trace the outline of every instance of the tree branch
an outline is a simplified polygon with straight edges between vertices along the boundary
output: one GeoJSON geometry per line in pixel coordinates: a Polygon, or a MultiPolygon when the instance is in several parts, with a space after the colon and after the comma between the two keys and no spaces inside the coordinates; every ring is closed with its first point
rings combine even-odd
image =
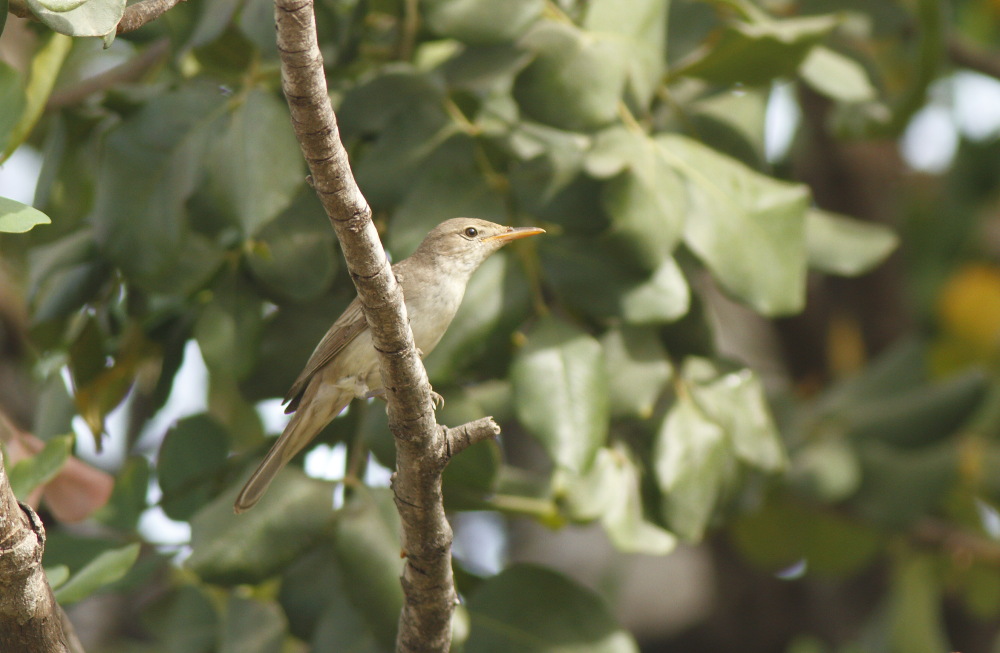
{"type": "Polygon", "coordinates": [[[55,600],[41,564],[45,541],[45,532],[40,520],[31,508],[17,501],[3,467],[3,454],[0,450],[0,651],[16,651],[26,653],[82,653],[83,649],[62,609],[55,600]]]}
{"type": "Polygon", "coordinates": [[[402,295],[371,219],[371,211],[352,174],[328,95],[322,57],[318,45],[312,0],[275,0],[278,50],[281,56],[283,89],[289,105],[293,127],[311,173],[311,181],[333,225],[365,313],[379,359],[388,404],[389,426],[396,440],[397,468],[392,485],[403,527],[402,548],[407,558],[402,577],[405,600],[399,623],[397,651],[448,652],[451,639],[451,620],[456,598],[451,566],[452,532],[442,505],[441,474],[450,456],[475,441],[497,434],[498,427],[480,422],[450,430],[437,427],[426,372],[415,348],[402,295]]]}
{"type": "Polygon", "coordinates": [[[947,52],[949,57],[954,64],[1000,80],[1000,56],[993,52],[978,48],[967,44],[957,37],[951,37],[947,43],[947,52]]]}
{"type": "Polygon", "coordinates": [[[127,7],[115,30],[117,34],[131,32],[156,19],[183,0],[142,0],[127,7]]]}
{"type": "Polygon", "coordinates": [[[492,417],[484,417],[455,428],[440,427],[444,430],[444,438],[446,449],[446,461],[470,446],[479,442],[493,438],[500,434],[501,430],[492,417]]]}

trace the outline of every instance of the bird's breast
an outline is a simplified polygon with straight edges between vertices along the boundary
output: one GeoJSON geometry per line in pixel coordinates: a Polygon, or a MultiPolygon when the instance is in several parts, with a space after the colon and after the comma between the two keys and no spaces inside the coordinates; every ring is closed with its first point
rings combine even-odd
{"type": "Polygon", "coordinates": [[[432,292],[420,292],[417,297],[407,298],[406,303],[411,328],[416,346],[426,355],[435,347],[449,326],[455,315],[461,302],[464,288],[459,288],[457,292],[448,284],[442,284],[438,288],[434,288],[432,292]]]}

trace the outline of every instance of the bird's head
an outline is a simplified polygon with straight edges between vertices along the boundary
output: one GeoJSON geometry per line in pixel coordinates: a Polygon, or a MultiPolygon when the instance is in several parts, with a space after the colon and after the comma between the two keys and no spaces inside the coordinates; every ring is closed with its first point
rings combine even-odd
{"type": "Polygon", "coordinates": [[[428,233],[418,248],[414,255],[450,262],[456,269],[467,269],[470,273],[493,253],[511,241],[543,233],[543,229],[535,227],[510,227],[475,218],[454,218],[440,224],[428,233]]]}

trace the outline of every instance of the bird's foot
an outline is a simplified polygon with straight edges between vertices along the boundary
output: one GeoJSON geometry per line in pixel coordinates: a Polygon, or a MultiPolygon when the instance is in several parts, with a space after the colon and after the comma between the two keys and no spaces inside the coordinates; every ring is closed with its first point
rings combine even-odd
{"type": "MultiPolygon", "coordinates": [[[[444,397],[431,389],[431,398],[436,410],[444,407],[445,403],[444,397]]],[[[383,389],[375,390],[367,392],[364,396],[365,399],[378,398],[385,400],[386,399],[384,387],[383,389]]]]}

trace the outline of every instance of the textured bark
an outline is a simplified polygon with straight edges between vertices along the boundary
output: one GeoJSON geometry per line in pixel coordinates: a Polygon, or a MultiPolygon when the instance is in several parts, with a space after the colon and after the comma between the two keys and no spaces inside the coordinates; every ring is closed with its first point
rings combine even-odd
{"type": "Polygon", "coordinates": [[[402,549],[407,557],[402,578],[405,601],[399,624],[397,651],[449,651],[451,638],[451,621],[456,597],[451,566],[452,532],[442,505],[441,474],[451,455],[472,443],[495,435],[500,429],[489,417],[452,430],[437,426],[426,372],[414,345],[401,290],[388,261],[371,218],[371,210],[354,179],[329,100],[322,59],[317,42],[313,3],[308,0],[276,0],[277,42],[282,64],[282,83],[297,138],[311,173],[311,182],[332,222],[365,313],[379,358],[388,406],[389,424],[397,445],[397,468],[392,485],[403,528],[402,549]]]}
{"type": "Polygon", "coordinates": [[[3,454],[0,450],[0,650],[23,653],[75,653],[83,650],[62,610],[56,602],[43,570],[41,563],[45,540],[45,531],[38,517],[30,507],[20,504],[15,497],[3,466],[3,454]]]}
{"type": "Polygon", "coordinates": [[[142,0],[127,7],[115,30],[118,35],[136,30],[147,23],[157,19],[170,9],[183,0],[142,0]]]}

